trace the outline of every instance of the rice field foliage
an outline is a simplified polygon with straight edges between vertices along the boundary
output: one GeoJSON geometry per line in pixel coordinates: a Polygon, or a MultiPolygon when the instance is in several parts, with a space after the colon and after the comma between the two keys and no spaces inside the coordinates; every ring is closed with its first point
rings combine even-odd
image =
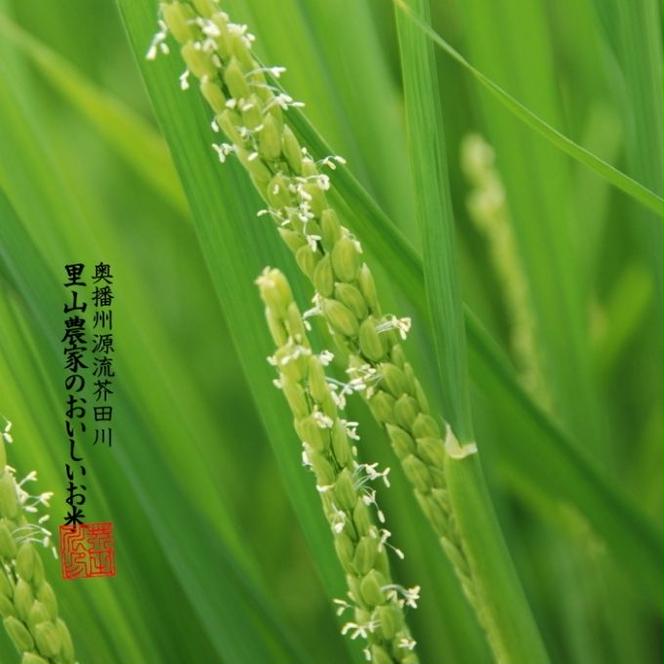
{"type": "MultiPolygon", "coordinates": [[[[266,207],[259,164],[288,152],[264,139],[257,156],[236,154],[233,127],[210,121],[227,108],[212,106],[179,52],[176,33],[157,41],[158,58],[147,60],[160,9],[155,0],[0,1],[0,427],[11,470],[0,470],[1,658],[2,662],[159,663],[204,661],[236,664],[375,661],[632,663],[661,661],[662,337],[662,10],[654,2],[383,0],[223,0],[219,8],[257,37],[250,47],[266,73],[292,146],[305,146],[315,162],[334,154],[345,159],[317,166],[318,189],[338,218],[297,239],[259,210],[266,207]],[[61,351],[64,263],[112,263],[116,276],[116,412],[113,447],[90,455],[90,519],[114,521],[119,571],[115,578],[63,582],[57,561],[37,543],[4,538],[23,517],[11,499],[48,500],[53,532],[64,516],[63,372],[61,351]],[[480,451],[432,472],[452,503],[461,561],[432,524],[426,475],[397,450],[420,437],[391,420],[382,405],[345,393],[346,411],[332,418],[323,374],[348,385],[348,356],[375,357],[378,371],[386,361],[385,335],[392,335],[409,359],[389,350],[393,383],[415,376],[441,440],[449,423],[455,444],[480,451]],[[298,320],[270,299],[271,284],[280,280],[313,329],[306,331],[315,381],[301,385],[312,412],[296,411],[272,383],[279,375],[266,359],[286,344],[298,320]],[[328,416],[340,441],[325,459],[336,474],[326,483],[327,466],[303,469],[301,443],[328,431],[328,416]],[[255,280],[268,264],[281,270],[258,283],[281,323],[269,329],[255,280]],[[14,486],[36,468],[40,494],[28,499],[14,486]],[[384,309],[399,314],[377,335],[362,306],[381,324],[384,309]],[[363,264],[369,264],[381,311],[373,306],[363,264]],[[377,482],[351,480],[355,462],[377,482]],[[341,528],[338,501],[353,525],[341,528]],[[458,569],[469,562],[470,587],[458,569]],[[389,488],[377,473],[389,466],[389,488]]],[[[218,10],[214,2],[179,3],[200,14],[218,10]]],[[[243,84],[227,71],[226,90],[243,84]]]]}

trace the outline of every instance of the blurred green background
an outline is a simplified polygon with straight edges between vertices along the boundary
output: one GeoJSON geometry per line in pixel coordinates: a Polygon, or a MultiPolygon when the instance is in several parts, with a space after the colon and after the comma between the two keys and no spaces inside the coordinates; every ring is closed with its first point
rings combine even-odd
{"type": "MultiPolygon", "coordinates": [[[[48,569],[82,664],[176,662],[360,662],[359,648],[341,638],[330,598],[344,593],[311,479],[299,466],[299,450],[289,429],[288,417],[264,359],[270,350],[251,279],[266,262],[289,268],[291,259],[275,249],[274,230],[253,215],[260,206],[237,167],[215,163],[205,112],[194,91],[177,90],[178,55],[151,65],[142,60],[156,22],[156,5],[148,0],[121,1],[130,40],[116,5],[82,0],[0,0],[0,412],[15,423],[10,463],[23,472],[38,468],[42,490],[54,490],[54,524],[64,515],[64,447],[61,338],[64,263],[107,261],[116,275],[114,313],[117,370],[113,448],[89,450],[88,519],[115,522],[118,577],[64,583],[54,560],[48,569]],[[147,71],[149,98],[138,67],[147,71]],[[202,206],[197,184],[209,195],[202,206]],[[175,157],[176,173],[162,130],[175,157]]],[[[657,662],[662,659],[660,577],[652,565],[660,546],[662,457],[662,221],[528,129],[479,87],[465,70],[438,51],[441,96],[464,298],[507,357],[512,323],[487,239],[469,217],[465,203],[471,189],[459,163],[462,139],[477,131],[494,146],[530,301],[552,418],[580,466],[555,456],[558,435],[528,416],[519,399],[476,358],[474,410],[485,467],[504,532],[553,661],[569,663],[657,662]]],[[[432,0],[433,27],[477,66],[544,120],[662,196],[661,8],[655,2],[616,0],[432,0]]],[[[417,249],[413,208],[417,190],[410,181],[393,5],[386,0],[231,0],[222,4],[235,20],[249,23],[264,61],[288,67],[282,82],[293,96],[306,102],[306,115],[417,249]]],[[[408,555],[395,572],[404,583],[422,585],[422,605],[409,615],[423,662],[486,662],[490,657],[482,636],[397,467],[393,488],[380,494],[397,544],[408,555]]],[[[397,311],[415,312],[410,351],[436,394],[427,327],[390,264],[381,264],[381,287],[397,311]]],[[[394,466],[389,451],[361,405],[355,404],[367,457],[394,466]]],[[[7,663],[19,659],[2,633],[0,652],[7,663]]]]}

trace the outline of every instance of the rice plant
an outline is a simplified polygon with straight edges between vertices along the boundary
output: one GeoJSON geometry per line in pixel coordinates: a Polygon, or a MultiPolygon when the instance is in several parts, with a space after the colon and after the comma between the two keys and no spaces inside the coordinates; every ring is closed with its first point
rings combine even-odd
{"type": "Polygon", "coordinates": [[[0,613],[3,619],[4,628],[20,655],[22,664],[74,664],[75,660],[73,643],[66,623],[59,617],[57,599],[52,587],[46,578],[41,556],[37,548],[43,547],[57,553],[51,541],[52,536],[45,524],[51,515],[39,513],[40,508],[48,507],[52,492],[45,492],[35,495],[29,493],[30,484],[38,478],[35,470],[20,480],[16,479],[14,467],[8,466],[5,445],[13,442],[12,423],[8,420],[1,435],[0,446],[0,554],[3,568],[0,572],[0,613]]]}
{"type": "Polygon", "coordinates": [[[0,658],[3,662],[74,662],[99,664],[202,661],[235,664],[321,662],[556,662],[618,664],[661,660],[662,214],[662,41],[659,8],[652,2],[570,0],[323,2],[316,0],[121,0],[103,4],[1,0],[0,32],[0,412],[13,414],[11,465],[34,469],[55,495],[28,497],[29,484],[0,460],[0,554],[2,558],[0,658]],[[53,533],[64,517],[66,440],[63,429],[62,319],[63,265],[112,263],[118,284],[114,318],[117,370],[112,447],[85,441],[90,520],[114,522],[118,575],[107,579],[63,580],[58,560],[40,548],[45,536],[37,517],[13,506],[49,499],[53,533]]]}
{"type": "Polygon", "coordinates": [[[326,376],[324,368],[334,356],[327,350],[314,354],[308,341],[305,323],[294,301],[288,283],[281,272],[266,268],[257,281],[266,310],[266,316],[277,350],[268,360],[278,368],[279,376],[274,385],[284,392],[294,416],[294,426],[303,444],[302,463],[316,475],[316,490],[320,493],[324,511],[334,536],[334,547],[349,584],[348,596],[352,603],[340,598],[333,600],[339,607],[337,614],[342,615],[350,609],[354,618],[344,624],[341,631],[352,639],[361,637],[367,641],[363,651],[367,661],[387,663],[392,662],[416,663],[415,643],[405,622],[404,607],[418,608],[419,586],[408,588],[394,582],[391,575],[387,553],[388,546],[403,560],[403,552],[388,542],[392,534],[385,526],[385,516],[378,506],[373,481],[382,480],[389,488],[389,468],[379,471],[376,463],[358,462],[358,445],[351,445],[351,441],[358,441],[357,424],[339,416],[344,403],[326,376]],[[372,506],[377,514],[371,515],[372,506]]]}

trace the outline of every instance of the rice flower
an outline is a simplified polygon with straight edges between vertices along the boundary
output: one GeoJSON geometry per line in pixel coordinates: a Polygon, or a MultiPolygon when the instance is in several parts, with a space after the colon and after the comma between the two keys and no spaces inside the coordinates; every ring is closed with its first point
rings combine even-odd
{"type": "Polygon", "coordinates": [[[468,599],[474,603],[475,594],[461,540],[455,526],[445,480],[445,463],[477,452],[475,443],[460,444],[448,424],[444,436],[436,418],[431,415],[428,402],[402,347],[411,326],[410,319],[382,313],[371,270],[363,258],[362,244],[343,224],[326,196],[333,186],[330,173],[346,163],[342,157],[331,155],[316,159],[299,142],[287,121],[288,110],[301,105],[276,85],[284,68],[262,66],[251,52],[255,39],[245,25],[234,24],[215,0],[194,0],[190,3],[177,1],[160,4],[159,28],[146,56],[156,58],[170,33],[179,44],[186,67],[182,78],[188,91],[192,74],[213,112],[211,130],[223,132],[227,140],[212,146],[222,163],[232,155],[240,160],[266,204],[257,216],[271,220],[316,291],[311,309],[303,313],[304,321],[313,316],[322,316],[348,362],[348,382],[337,384],[332,396],[341,407],[349,394],[358,393],[366,400],[374,416],[386,431],[418,501],[453,564],[468,599]]]}
{"type": "Polygon", "coordinates": [[[7,464],[5,444],[12,441],[7,437],[12,424],[7,422],[0,446],[0,611],[6,632],[22,656],[21,664],[75,664],[74,647],[67,625],[58,615],[58,606],[54,591],[46,579],[44,568],[38,549],[43,546],[57,555],[51,541],[51,534],[45,525],[49,515],[36,516],[42,507],[48,507],[52,494],[48,492],[33,495],[28,490],[28,485],[37,480],[37,474],[34,470],[21,480],[16,479],[15,470],[7,464]]]}
{"type": "Polygon", "coordinates": [[[503,183],[495,164],[495,152],[480,134],[468,134],[461,144],[461,163],[465,174],[473,188],[467,198],[467,208],[471,219],[484,235],[487,241],[493,266],[501,284],[511,329],[511,345],[522,383],[532,396],[547,410],[551,411],[551,397],[546,387],[536,343],[535,320],[531,310],[529,290],[511,224],[509,208],[503,183]]]}
{"type": "Polygon", "coordinates": [[[270,330],[278,350],[268,359],[278,370],[277,386],[283,391],[294,416],[294,426],[303,446],[302,461],[315,475],[317,488],[334,541],[335,550],[345,573],[349,589],[347,599],[335,599],[339,615],[352,611],[352,617],[342,626],[342,634],[366,641],[364,652],[367,660],[376,664],[400,663],[415,664],[418,660],[414,650],[416,643],[410,634],[404,615],[404,607],[417,607],[419,587],[405,588],[392,581],[387,551],[388,545],[401,558],[403,553],[388,543],[391,534],[385,527],[385,516],[378,506],[372,482],[381,481],[389,487],[389,469],[378,470],[377,464],[359,463],[356,459],[357,449],[350,441],[358,439],[357,424],[343,419],[325,374],[324,365],[329,362],[329,353],[314,354],[307,339],[305,323],[294,301],[287,281],[280,271],[267,268],[257,280],[270,330]]]}

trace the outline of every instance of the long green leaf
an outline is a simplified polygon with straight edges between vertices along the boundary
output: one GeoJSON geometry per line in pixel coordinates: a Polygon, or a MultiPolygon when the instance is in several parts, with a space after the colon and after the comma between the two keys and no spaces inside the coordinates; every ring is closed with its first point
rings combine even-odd
{"type": "Polygon", "coordinates": [[[181,213],[187,214],[187,204],[164,142],[148,123],[126,106],[91,82],[67,61],[23,30],[0,12],[0,32],[32,60],[50,84],[67,99],[70,104],[92,123],[97,131],[109,141],[124,159],[181,213]]]}
{"type": "MultiPolygon", "coordinates": [[[[442,113],[437,95],[430,93],[438,88],[432,47],[418,29],[401,14],[397,14],[397,23],[401,53],[411,165],[419,193],[415,203],[422,232],[425,285],[440,375],[449,410],[446,414],[462,445],[474,442],[466,352],[464,318],[457,276],[455,248],[455,225],[448,180],[442,113]]],[[[505,543],[488,494],[477,454],[472,454],[468,459],[448,458],[446,465],[450,498],[464,551],[468,559],[475,596],[474,602],[498,662],[548,662],[547,655],[505,543]]],[[[410,6],[427,18],[429,13],[428,0],[411,0],[410,6]]]]}
{"type": "Polygon", "coordinates": [[[664,200],[648,188],[623,173],[573,141],[543,120],[474,66],[418,16],[404,4],[404,0],[394,0],[398,7],[436,44],[446,53],[469,72],[507,108],[522,121],[572,158],[590,168],[613,185],[661,217],[664,216],[664,200]]]}
{"type": "MultiPolygon", "coordinates": [[[[662,71],[663,67],[662,54],[661,7],[655,0],[644,0],[640,2],[621,2],[617,0],[593,0],[594,7],[601,19],[607,37],[608,47],[615,56],[616,62],[606,57],[607,67],[613,92],[621,109],[626,136],[627,169],[630,174],[661,195],[663,183],[664,137],[662,71]]],[[[664,280],[664,265],[662,253],[663,229],[648,222],[653,216],[646,213],[638,216],[643,222],[633,235],[655,276],[656,301],[649,324],[655,339],[662,340],[662,315],[664,280]]],[[[657,340],[657,361],[661,365],[663,348],[657,340]]],[[[657,398],[661,401],[662,385],[661,380],[656,384],[657,398]]]]}

